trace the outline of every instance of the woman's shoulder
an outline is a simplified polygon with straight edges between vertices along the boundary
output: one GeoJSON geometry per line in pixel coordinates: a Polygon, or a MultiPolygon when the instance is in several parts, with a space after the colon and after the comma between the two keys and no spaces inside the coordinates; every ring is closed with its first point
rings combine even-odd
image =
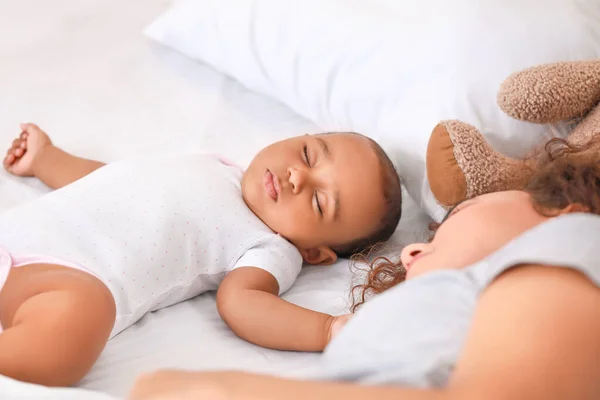
{"type": "Polygon", "coordinates": [[[553,218],[527,231],[490,256],[465,271],[478,283],[481,289],[485,289],[492,281],[506,270],[525,264],[537,264],[552,267],[563,267],[578,270],[586,275],[600,287],[600,216],[587,213],[574,213],[553,218]]]}

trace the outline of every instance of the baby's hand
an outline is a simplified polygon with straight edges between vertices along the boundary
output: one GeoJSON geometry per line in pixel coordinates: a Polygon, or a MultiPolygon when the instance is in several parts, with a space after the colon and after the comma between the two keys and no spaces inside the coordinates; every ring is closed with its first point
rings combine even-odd
{"type": "Polygon", "coordinates": [[[20,124],[22,132],[19,137],[14,140],[11,147],[7,151],[4,161],[4,166],[7,171],[18,176],[34,176],[33,167],[35,161],[38,156],[45,147],[52,145],[51,141],[47,134],[34,124],[20,124]]]}
{"type": "Polygon", "coordinates": [[[352,316],[352,314],[348,314],[344,315],[333,317],[333,321],[330,326],[329,331],[329,339],[328,343],[336,337],[346,324],[352,316]]]}

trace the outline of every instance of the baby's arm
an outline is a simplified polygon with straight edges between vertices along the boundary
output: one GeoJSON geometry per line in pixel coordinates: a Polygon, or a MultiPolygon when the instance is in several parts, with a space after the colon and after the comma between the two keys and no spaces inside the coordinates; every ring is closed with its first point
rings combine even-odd
{"type": "Polygon", "coordinates": [[[242,267],[234,270],[227,275],[221,284],[217,293],[217,307],[220,315],[230,328],[240,337],[250,342],[264,347],[281,350],[306,351],[322,351],[330,340],[333,333],[346,321],[347,317],[334,317],[330,315],[306,309],[288,302],[278,297],[279,287],[276,279],[268,272],[262,269],[253,267],[242,267]]]}
{"type": "Polygon", "coordinates": [[[21,124],[22,134],[13,141],[12,147],[8,150],[4,160],[4,166],[8,172],[18,176],[34,176],[53,189],[57,189],[67,185],[91,173],[106,164],[101,162],[77,157],[66,152],[53,145],[47,134],[34,124],[21,124]]]}

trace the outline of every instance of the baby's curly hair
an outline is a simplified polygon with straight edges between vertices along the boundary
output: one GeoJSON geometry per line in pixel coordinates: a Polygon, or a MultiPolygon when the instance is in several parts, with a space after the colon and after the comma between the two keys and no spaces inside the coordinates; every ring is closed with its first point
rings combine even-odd
{"type": "Polygon", "coordinates": [[[383,189],[382,194],[385,204],[383,211],[382,217],[377,228],[370,235],[356,239],[348,243],[338,246],[332,248],[338,257],[349,258],[355,254],[367,251],[372,247],[389,239],[395,231],[401,217],[402,207],[402,195],[401,182],[397,171],[393,163],[389,157],[379,144],[373,139],[357,133],[349,132],[348,134],[358,135],[368,140],[373,150],[378,157],[383,189]]]}
{"type": "MultiPolygon", "coordinates": [[[[596,133],[585,145],[576,146],[563,139],[555,138],[546,143],[542,151],[531,156],[534,167],[534,174],[523,190],[530,194],[534,209],[542,215],[551,216],[553,211],[565,208],[570,205],[576,204],[589,213],[600,214],[600,133],[596,133]]],[[[366,277],[365,282],[354,286],[351,292],[353,299],[353,312],[371,297],[381,293],[404,281],[406,277],[406,270],[399,259],[393,259],[381,256],[369,262],[367,253],[356,255],[353,259],[354,263],[366,264],[366,277]]],[[[431,224],[430,229],[434,232],[439,225],[431,224]]]]}

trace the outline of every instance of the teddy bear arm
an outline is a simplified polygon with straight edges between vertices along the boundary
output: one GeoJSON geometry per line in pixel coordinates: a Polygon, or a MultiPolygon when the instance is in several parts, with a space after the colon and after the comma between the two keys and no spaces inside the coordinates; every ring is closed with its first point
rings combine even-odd
{"type": "Polygon", "coordinates": [[[432,192],[438,203],[446,207],[450,207],[465,199],[496,191],[522,189],[532,174],[526,161],[517,160],[504,156],[493,149],[475,127],[459,121],[442,121],[433,131],[428,146],[426,160],[428,181],[432,192]]]}
{"type": "Polygon", "coordinates": [[[504,112],[516,119],[538,123],[556,123],[563,120],[570,120],[584,116],[588,112],[600,101],[600,59],[591,61],[581,61],[556,63],[538,66],[515,73],[504,81],[498,93],[498,104],[504,112]]]}

